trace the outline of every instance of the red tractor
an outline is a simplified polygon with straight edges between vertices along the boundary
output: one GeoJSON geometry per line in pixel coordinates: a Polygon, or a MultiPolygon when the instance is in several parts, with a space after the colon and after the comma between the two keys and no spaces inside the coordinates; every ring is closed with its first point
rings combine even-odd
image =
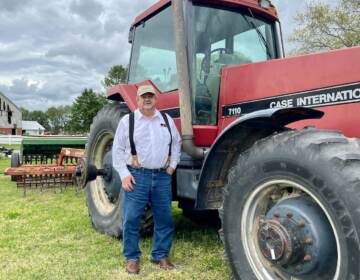
{"type": "MultiPolygon", "coordinates": [[[[218,210],[222,221],[222,230],[226,253],[236,279],[316,279],[329,280],[360,279],[360,141],[356,137],[360,137],[360,47],[289,58],[284,58],[281,30],[276,10],[269,0],[161,0],[137,17],[131,27],[129,37],[132,47],[127,84],[121,84],[110,89],[107,96],[112,102],[104,107],[94,119],[86,150],[86,163],[82,168],[83,180],[86,184],[87,204],[93,225],[97,230],[121,238],[122,197],[119,176],[112,168],[111,152],[113,138],[120,118],[136,108],[136,93],[138,85],[151,84],[157,89],[158,108],[173,117],[183,137],[183,156],[174,177],[173,197],[188,216],[201,210],[218,210]]],[[[143,228],[151,227],[151,212],[148,208],[143,219],[143,228]]]]}

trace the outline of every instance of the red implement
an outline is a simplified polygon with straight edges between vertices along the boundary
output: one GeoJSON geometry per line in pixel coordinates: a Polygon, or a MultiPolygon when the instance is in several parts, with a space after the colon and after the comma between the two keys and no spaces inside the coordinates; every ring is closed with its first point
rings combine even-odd
{"type": "Polygon", "coordinates": [[[56,164],[34,165],[21,165],[18,167],[12,167],[5,170],[5,175],[13,176],[15,178],[18,187],[23,187],[25,192],[27,187],[53,188],[56,187],[65,187],[68,185],[73,185],[75,181],[73,175],[75,172],[77,160],[84,157],[84,150],[80,149],[62,148],[58,158],[56,164]]]}

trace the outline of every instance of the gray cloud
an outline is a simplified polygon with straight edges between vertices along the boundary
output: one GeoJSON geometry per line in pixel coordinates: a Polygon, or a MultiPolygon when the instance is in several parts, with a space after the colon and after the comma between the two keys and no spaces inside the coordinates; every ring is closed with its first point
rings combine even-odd
{"type": "Polygon", "coordinates": [[[1,1],[0,4],[0,10],[6,11],[9,12],[19,11],[21,8],[25,6],[28,1],[24,0],[13,0],[11,1],[1,1]]]}
{"type": "Polygon", "coordinates": [[[32,0],[0,0],[0,89],[19,106],[23,106],[30,110],[39,109],[44,110],[48,107],[71,103],[81,92],[85,88],[92,88],[100,92],[104,90],[100,82],[112,65],[117,64],[128,65],[130,46],[127,42],[127,36],[130,25],[137,14],[146,6],[156,1],[155,0],[135,1],[127,0],[123,1],[111,0],[107,1],[91,0],[68,0],[54,1],[32,0]]]}
{"type": "Polygon", "coordinates": [[[70,8],[73,13],[78,15],[84,19],[88,21],[90,21],[99,17],[103,11],[103,6],[99,3],[97,1],[91,0],[75,0],[70,4],[70,8]]]}
{"type": "MultiPolygon", "coordinates": [[[[0,0],[0,90],[15,102],[19,106],[23,106],[30,110],[40,109],[44,110],[51,106],[71,104],[84,88],[92,88],[99,92],[104,90],[100,83],[112,65],[117,64],[127,65],[129,61],[130,46],[127,42],[129,27],[139,13],[157,0],[62,0],[54,1],[32,0],[0,0]]],[[[302,8],[301,1],[285,0],[276,0],[283,23],[284,34],[287,36],[291,30],[288,23],[297,10],[302,8]]]]}

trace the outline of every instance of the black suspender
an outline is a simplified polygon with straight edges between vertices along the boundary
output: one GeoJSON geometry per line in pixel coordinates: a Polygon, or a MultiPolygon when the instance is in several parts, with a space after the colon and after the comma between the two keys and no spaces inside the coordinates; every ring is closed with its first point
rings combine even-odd
{"type": "Polygon", "coordinates": [[[131,155],[133,156],[137,155],[137,154],[134,141],[134,112],[131,112],[129,116],[129,138],[131,150],[131,155]]]}
{"type": "MultiPolygon", "coordinates": [[[[140,167],[140,164],[139,164],[136,150],[134,140],[135,117],[135,116],[134,112],[129,113],[129,139],[131,151],[133,162],[134,167],[140,167]]],[[[170,135],[170,140],[168,154],[168,160],[167,164],[171,163],[170,162],[171,155],[172,141],[172,135],[168,119],[166,113],[162,112],[160,112],[165,122],[165,123],[170,135]]]]}
{"type": "Polygon", "coordinates": [[[166,113],[162,112],[160,112],[165,122],[165,123],[170,135],[170,140],[169,147],[168,156],[170,159],[171,155],[172,139],[172,137],[171,129],[170,128],[168,119],[166,113]]]}
{"type": "Polygon", "coordinates": [[[135,146],[134,139],[134,112],[131,112],[129,116],[129,138],[131,150],[132,160],[132,166],[136,168],[140,168],[141,166],[139,162],[135,146]]]}

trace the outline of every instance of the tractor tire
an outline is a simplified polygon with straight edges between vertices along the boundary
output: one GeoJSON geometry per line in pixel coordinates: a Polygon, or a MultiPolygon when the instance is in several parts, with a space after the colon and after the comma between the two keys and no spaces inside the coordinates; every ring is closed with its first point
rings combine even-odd
{"type": "Polygon", "coordinates": [[[224,203],[220,213],[223,228],[225,251],[235,278],[244,280],[261,279],[288,279],[325,280],[360,279],[360,246],[359,242],[360,224],[360,140],[343,137],[341,133],[334,131],[324,131],[310,128],[297,131],[287,131],[259,141],[251,148],[239,156],[238,161],[228,174],[228,182],[224,190],[224,203]]]}
{"type": "MultiPolygon", "coordinates": [[[[20,165],[20,157],[19,153],[15,152],[13,154],[12,152],[11,159],[11,167],[19,167],[20,165]]],[[[13,176],[15,175],[11,176],[11,181],[15,181],[17,180],[17,176],[13,176]]]]}
{"type": "MultiPolygon", "coordinates": [[[[100,232],[104,233],[117,238],[122,238],[122,207],[123,203],[122,198],[121,180],[117,172],[112,168],[112,174],[111,178],[104,179],[103,177],[99,176],[94,180],[87,183],[85,190],[88,210],[94,228],[100,232]]],[[[111,153],[112,149],[112,144],[119,121],[125,114],[129,113],[127,106],[122,103],[112,103],[104,106],[95,117],[90,128],[90,133],[86,149],[85,156],[89,164],[95,165],[98,169],[103,167],[105,163],[112,167],[112,159],[111,153]]],[[[153,222],[151,211],[148,207],[145,211],[141,224],[141,233],[146,234],[152,230],[153,222]]]]}

